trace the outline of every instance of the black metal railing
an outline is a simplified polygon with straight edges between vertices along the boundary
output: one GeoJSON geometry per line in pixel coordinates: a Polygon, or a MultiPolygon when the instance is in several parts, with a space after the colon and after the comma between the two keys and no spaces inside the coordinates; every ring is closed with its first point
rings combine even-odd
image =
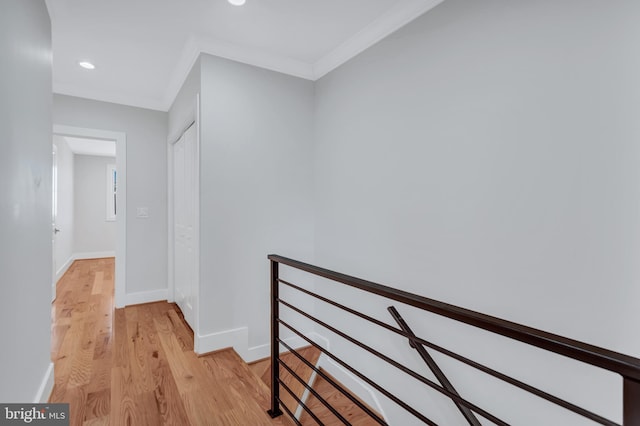
{"type": "Polygon", "coordinates": [[[271,270],[271,405],[269,413],[273,418],[282,414],[281,406],[296,424],[301,424],[289,407],[284,406],[280,397],[280,388],[285,389],[299,405],[318,424],[323,424],[299,397],[280,378],[280,367],[288,372],[307,389],[344,424],[351,424],[346,419],[280,358],[280,347],[288,351],[314,371],[366,413],[376,424],[387,425],[383,418],[334,380],[307,360],[280,338],[281,326],[319,350],[327,357],[359,378],[424,423],[431,425],[437,425],[431,419],[340,358],[306,336],[281,317],[279,311],[281,305],[359,347],[452,400],[469,424],[475,426],[480,424],[478,416],[498,425],[508,425],[508,423],[462,397],[442,371],[427,350],[433,350],[599,424],[611,426],[621,426],[613,421],[472,360],[415,335],[394,306],[387,308],[399,327],[394,327],[384,322],[280,278],[278,266],[282,264],[339,283],[497,334],[618,374],[623,378],[623,426],[640,426],[640,359],[632,357],[571,339],[396,289],[276,255],[269,255],[271,270]],[[439,384],[398,362],[331,325],[319,319],[279,296],[280,284],[305,294],[406,338],[431,370],[439,384]]]}

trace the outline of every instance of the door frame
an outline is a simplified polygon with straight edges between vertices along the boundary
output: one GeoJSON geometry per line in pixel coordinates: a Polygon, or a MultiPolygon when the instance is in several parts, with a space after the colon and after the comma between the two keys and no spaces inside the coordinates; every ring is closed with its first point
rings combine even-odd
{"type": "Polygon", "coordinates": [[[56,241],[58,229],[57,226],[57,213],[58,191],[58,150],[57,146],[54,142],[52,145],[52,300],[53,303],[57,296],[57,275],[56,248],[56,241]]]}
{"type": "Polygon", "coordinates": [[[122,213],[117,215],[116,222],[115,276],[114,283],[115,292],[114,299],[116,309],[126,306],[126,227],[127,211],[126,202],[127,198],[126,193],[126,183],[127,179],[126,168],[126,133],[54,124],[53,127],[53,135],[109,140],[115,140],[116,144],[116,167],[118,171],[118,187],[117,196],[118,210],[122,213]]]}
{"type": "Polygon", "coordinates": [[[191,105],[191,109],[185,115],[185,119],[180,122],[179,130],[169,135],[167,142],[167,196],[168,258],[168,302],[175,302],[175,273],[174,269],[175,255],[174,210],[174,187],[173,146],[192,125],[196,127],[194,186],[194,233],[193,237],[194,255],[194,269],[193,273],[194,285],[193,291],[194,297],[193,309],[194,323],[194,352],[199,354],[199,317],[200,295],[200,144],[201,138],[200,115],[200,95],[196,94],[195,101],[191,105]]]}

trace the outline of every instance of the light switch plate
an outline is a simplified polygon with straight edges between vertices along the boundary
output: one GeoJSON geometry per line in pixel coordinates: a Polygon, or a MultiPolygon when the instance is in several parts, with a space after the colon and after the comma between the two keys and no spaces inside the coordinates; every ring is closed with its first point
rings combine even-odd
{"type": "Polygon", "coordinates": [[[138,207],[137,210],[137,217],[140,218],[149,218],[148,207],[138,207]]]}

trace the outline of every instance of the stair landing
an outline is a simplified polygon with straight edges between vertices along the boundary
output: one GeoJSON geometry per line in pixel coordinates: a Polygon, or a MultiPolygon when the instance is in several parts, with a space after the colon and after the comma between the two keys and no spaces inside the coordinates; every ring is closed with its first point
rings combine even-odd
{"type": "MultiPolygon", "coordinates": [[[[291,353],[283,353],[280,358],[351,424],[355,426],[361,426],[377,424],[366,413],[319,375],[313,376],[313,371],[295,355],[291,353]]],[[[323,403],[312,394],[308,394],[305,404],[324,425],[331,426],[344,424],[323,403]]],[[[250,364],[250,368],[270,389],[271,377],[270,359],[265,359],[250,364]]],[[[305,387],[285,369],[281,367],[280,372],[281,378],[284,382],[295,394],[299,399],[303,399],[305,387]]],[[[316,348],[310,346],[295,350],[313,365],[317,366],[320,353],[316,348]]],[[[285,390],[281,388],[280,395],[283,402],[292,413],[296,413],[299,403],[285,390]]],[[[303,410],[298,420],[303,425],[316,425],[317,423],[307,412],[303,410]]],[[[322,372],[346,389],[346,387],[321,368],[322,372]]]]}
{"type": "Polygon", "coordinates": [[[55,384],[49,401],[70,403],[70,425],[75,426],[102,425],[178,425],[183,426],[194,425],[291,425],[285,416],[273,420],[266,412],[269,407],[269,390],[233,350],[229,349],[199,357],[193,352],[193,334],[175,303],[159,302],[113,310],[113,259],[77,260],[57,284],[57,298],[52,307],[52,350],[55,384]]]}

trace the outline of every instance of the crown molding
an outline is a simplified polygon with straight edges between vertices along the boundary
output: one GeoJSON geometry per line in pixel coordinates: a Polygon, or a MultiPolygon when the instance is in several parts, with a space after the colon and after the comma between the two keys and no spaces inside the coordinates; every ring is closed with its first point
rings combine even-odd
{"type": "Polygon", "coordinates": [[[313,70],[312,65],[303,61],[288,57],[267,52],[261,49],[251,48],[220,40],[198,38],[201,53],[208,54],[278,72],[309,80],[313,80],[313,70]]]}
{"type": "Polygon", "coordinates": [[[413,0],[413,1],[396,6],[313,64],[283,56],[264,52],[258,49],[249,48],[225,41],[208,39],[192,35],[186,43],[180,60],[175,69],[170,83],[164,95],[164,110],[168,110],[187,77],[193,65],[201,53],[213,55],[313,81],[317,80],[405,25],[433,8],[445,0],[413,0]]]}
{"type": "Polygon", "coordinates": [[[317,80],[383,39],[444,1],[445,0],[415,0],[407,4],[398,5],[374,21],[319,60],[313,66],[313,70],[314,80],[317,80]]]}
{"type": "Polygon", "coordinates": [[[191,34],[188,38],[182,50],[181,56],[175,66],[171,75],[170,80],[163,95],[163,101],[162,103],[164,111],[169,111],[177,95],[188,76],[193,66],[201,53],[198,41],[195,35],[191,34]]]}
{"type": "MultiPolygon", "coordinates": [[[[190,35],[175,66],[165,90],[158,98],[144,97],[108,91],[79,89],[72,84],[54,83],[54,92],[74,96],[162,111],[168,111],[200,54],[204,53],[313,81],[317,80],[405,25],[443,2],[445,0],[413,0],[396,6],[370,24],[313,64],[288,57],[267,52],[260,49],[246,47],[226,41],[209,39],[195,34],[190,35]]],[[[48,6],[53,5],[52,0],[46,0],[48,6]]],[[[51,14],[53,8],[48,7],[51,14]]]]}
{"type": "Polygon", "coordinates": [[[163,102],[159,99],[154,97],[146,97],[114,92],[106,90],[79,88],[75,85],[56,82],[54,80],[53,85],[53,93],[58,94],[89,99],[116,104],[166,112],[163,102]]]}
{"type": "Polygon", "coordinates": [[[163,99],[164,110],[168,111],[196,61],[201,54],[207,54],[286,74],[305,79],[313,80],[313,66],[308,63],[281,55],[277,55],[254,48],[250,48],[226,41],[210,39],[192,34],[186,42],[179,60],[174,70],[163,99]]]}
{"type": "Polygon", "coordinates": [[[45,4],[47,8],[49,15],[50,21],[53,23],[55,20],[54,13],[54,9],[53,4],[54,6],[54,0],[45,0],[45,4]]]}

